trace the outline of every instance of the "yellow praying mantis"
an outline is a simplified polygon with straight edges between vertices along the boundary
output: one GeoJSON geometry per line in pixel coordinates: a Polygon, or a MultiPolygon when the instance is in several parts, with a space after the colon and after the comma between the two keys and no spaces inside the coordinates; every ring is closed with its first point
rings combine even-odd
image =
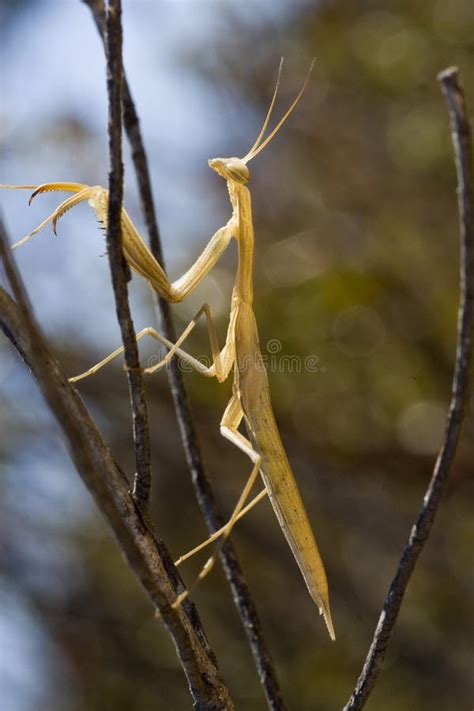
{"type": "MultiPolygon", "coordinates": [[[[234,374],[232,395],[220,423],[221,434],[247,455],[253,465],[252,471],[232,514],[226,525],[175,563],[181,563],[218,538],[221,545],[229,535],[235,523],[267,494],[288,543],[297,562],[312,598],[325,620],[331,639],[336,639],[330,611],[327,578],[313,533],[275,422],[271,401],[267,374],[260,348],[257,325],[253,309],[253,266],[254,234],[250,191],[247,186],[250,176],[247,164],[267,146],[296,107],[307,85],[313,64],[301,89],[286,112],[269,134],[265,136],[277,96],[282,66],[281,62],[277,80],[268,111],[256,141],[243,158],[216,158],[209,160],[209,166],[226,180],[233,213],[226,225],[217,230],[193,265],[178,279],[171,282],[142,239],[124,208],[121,217],[123,252],[130,267],[145,278],[163,299],[175,303],[184,300],[207,275],[227,248],[232,238],[236,240],[238,248],[238,265],[232,295],[230,315],[225,345],[220,350],[215,327],[208,304],[202,306],[175,343],[169,341],[153,328],[145,328],[137,334],[137,340],[150,335],[169,350],[164,358],[143,372],[153,373],[166,365],[173,357],[178,356],[205,377],[216,377],[219,382],[225,381],[233,368],[234,374]],[[208,367],[181,348],[202,314],[206,319],[212,356],[212,365],[208,367]],[[265,488],[247,504],[259,471],[265,488]],[[244,420],[248,439],[238,430],[244,420]]],[[[102,225],[107,226],[108,191],[102,187],[69,182],[59,182],[40,185],[0,186],[5,188],[34,189],[29,201],[39,194],[50,191],[64,191],[72,193],[40,225],[14,246],[23,244],[51,222],[55,234],[57,221],[71,208],[87,200],[102,225]]],[[[75,382],[96,372],[124,350],[120,347],[87,371],[69,380],[75,382]]],[[[217,548],[201,570],[198,580],[206,576],[215,564],[217,548]]],[[[179,605],[189,593],[189,588],[177,598],[174,605],[179,605]]]]}

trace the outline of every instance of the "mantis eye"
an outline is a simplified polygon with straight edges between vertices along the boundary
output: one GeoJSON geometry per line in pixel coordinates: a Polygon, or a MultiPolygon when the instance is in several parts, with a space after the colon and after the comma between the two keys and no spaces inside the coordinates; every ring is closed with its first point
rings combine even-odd
{"type": "Polygon", "coordinates": [[[227,161],[226,167],[229,173],[233,180],[242,184],[248,182],[250,176],[248,168],[242,160],[238,158],[232,158],[227,161]]]}

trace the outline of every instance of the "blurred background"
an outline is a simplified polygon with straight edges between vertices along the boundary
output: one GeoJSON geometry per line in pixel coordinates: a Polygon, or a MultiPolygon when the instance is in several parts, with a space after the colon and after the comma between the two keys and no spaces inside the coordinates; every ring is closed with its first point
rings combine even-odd
{"type": "MultiPolygon", "coordinates": [[[[256,235],[255,291],[262,350],[269,357],[273,408],[327,567],[338,642],[328,639],[267,501],[238,524],[233,536],[258,607],[289,708],[300,711],[339,709],[346,702],[361,668],[390,581],[433,468],[449,400],[455,344],[458,291],[458,238],[454,168],[445,106],[435,79],[439,70],[456,63],[461,68],[471,112],[474,108],[474,6],[471,0],[379,1],[124,0],[125,65],[142,122],[169,274],[180,275],[230,213],[225,185],[207,166],[208,157],[244,154],[255,140],[270,100],[280,57],[286,57],[277,111],[281,115],[298,91],[313,56],[318,59],[303,100],[280,134],[250,165],[256,235]]],[[[0,338],[0,691],[5,711],[105,711],[191,708],[191,702],[171,643],[76,474],[59,431],[28,372],[2,334],[0,338]]],[[[0,2],[0,183],[35,183],[62,180],[107,184],[106,105],[103,51],[88,9],[78,0],[0,2]]],[[[376,711],[467,709],[472,707],[473,419],[471,414],[442,507],[408,591],[380,680],[367,708],[376,711]]],[[[94,363],[119,343],[103,237],[85,204],[62,218],[57,239],[48,228],[15,254],[36,313],[65,372],[73,376],[94,363]]],[[[153,516],[158,531],[176,557],[206,537],[185,463],[164,372],[147,380],[154,458],[153,516]]],[[[195,593],[195,601],[239,710],[266,707],[248,648],[221,571],[214,572],[195,593]]],[[[218,425],[231,389],[190,374],[186,378],[207,467],[224,510],[229,513],[249,472],[249,461],[219,435],[218,425]]],[[[134,467],[127,385],[120,360],[79,386],[119,463],[132,476],[134,467]]],[[[174,310],[181,329],[205,299],[210,302],[224,339],[236,254],[232,247],[195,295],[174,310]]],[[[27,208],[28,192],[3,192],[0,205],[13,242],[26,234],[54,209],[62,195],[44,195],[27,208]]],[[[136,329],[154,324],[150,289],[135,275],[130,288],[136,329]]],[[[144,232],[127,146],[126,151],[126,207],[144,232]]],[[[192,353],[209,354],[203,326],[188,341],[192,353]]],[[[142,343],[143,362],[157,354],[155,343],[142,343]]],[[[199,558],[182,572],[190,582],[203,561],[199,558]]]]}

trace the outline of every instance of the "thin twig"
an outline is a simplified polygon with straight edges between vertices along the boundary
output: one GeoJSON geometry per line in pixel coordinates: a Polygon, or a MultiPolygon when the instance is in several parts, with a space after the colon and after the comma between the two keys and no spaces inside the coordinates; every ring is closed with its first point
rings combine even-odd
{"type": "Polygon", "coordinates": [[[382,610],[368,654],[354,691],[343,711],[357,711],[363,708],[376,682],[409,581],[419,556],[430,533],[454,459],[468,405],[472,374],[472,349],[474,334],[474,252],[472,174],[470,128],[465,105],[463,90],[458,79],[458,68],[450,68],[437,75],[447,103],[450,118],[457,173],[460,228],[460,302],[458,316],[458,332],[456,360],[453,378],[451,401],[446,426],[445,438],[436,462],[431,480],[425,494],[422,505],[401,558],[382,610]]]}
{"type": "Polygon", "coordinates": [[[110,0],[106,20],[106,33],[107,83],[109,110],[108,132],[109,136],[109,195],[107,229],[107,247],[118,320],[120,327],[124,349],[124,355],[127,372],[132,410],[136,469],[133,493],[141,508],[146,512],[148,508],[151,488],[151,463],[150,440],[145,391],[140,367],[137,343],[129,305],[127,283],[131,276],[122,251],[121,216],[123,197],[122,126],[121,100],[123,71],[122,62],[122,43],[121,0],[110,0]]]}
{"type": "MultiPolygon", "coordinates": [[[[231,541],[229,539],[220,550],[220,558],[254,658],[260,680],[266,696],[268,707],[273,711],[285,711],[285,706],[270,653],[262,632],[262,627],[254,601],[231,541]]],[[[209,530],[212,534],[224,525],[225,520],[220,512],[204,466],[189,404],[182,377],[177,360],[173,359],[167,369],[171,391],[179,425],[187,462],[198,502],[209,530]]],[[[151,250],[158,262],[164,267],[164,259],[152,193],[148,162],[141,134],[138,116],[127,80],[124,72],[123,98],[124,126],[131,146],[143,213],[145,217],[151,250]]],[[[169,304],[155,293],[155,304],[162,332],[170,341],[175,342],[176,334],[169,304]]],[[[102,0],[82,0],[91,10],[100,35],[104,40],[104,6],[102,0]]]]}
{"type": "Polygon", "coordinates": [[[26,293],[7,244],[3,226],[0,220],[0,255],[15,300],[0,286],[0,326],[34,375],[52,412],[65,435],[72,458],[81,477],[107,521],[130,565],[161,617],[176,646],[177,653],[187,678],[196,708],[202,711],[221,711],[235,708],[220,675],[213,652],[209,645],[193,602],[187,601],[177,610],[171,608],[176,596],[185,589],[167,548],[149,527],[138,506],[130,494],[127,479],[114,460],[112,455],[75,388],[70,384],[49,352],[31,311],[26,293]]]}

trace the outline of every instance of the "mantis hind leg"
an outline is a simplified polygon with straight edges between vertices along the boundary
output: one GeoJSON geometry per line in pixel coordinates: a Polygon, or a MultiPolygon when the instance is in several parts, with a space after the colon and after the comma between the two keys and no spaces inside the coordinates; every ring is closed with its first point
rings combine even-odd
{"type": "Polygon", "coordinates": [[[230,518],[226,524],[202,543],[177,560],[176,566],[183,562],[218,538],[221,539],[210,557],[203,566],[194,584],[176,598],[173,607],[178,607],[200,581],[207,576],[214,566],[220,549],[230,534],[237,521],[257,504],[267,493],[265,489],[252,499],[249,504],[245,505],[260,470],[261,457],[252,446],[251,442],[237,430],[244,414],[238,396],[234,394],[225,411],[221,421],[221,434],[228,439],[251,459],[254,466],[230,518]]]}

